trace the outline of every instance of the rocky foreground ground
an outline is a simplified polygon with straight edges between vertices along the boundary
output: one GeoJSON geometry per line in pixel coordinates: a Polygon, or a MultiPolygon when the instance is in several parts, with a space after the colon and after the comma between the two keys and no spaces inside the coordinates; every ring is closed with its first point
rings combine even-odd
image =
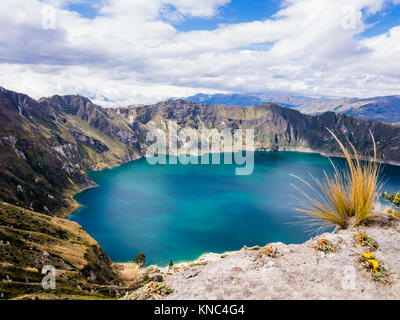
{"type": "Polygon", "coordinates": [[[325,233],[299,245],[278,243],[269,244],[264,247],[243,248],[239,251],[220,254],[207,254],[192,262],[176,265],[172,268],[159,268],[152,266],[144,270],[151,280],[146,286],[124,298],[129,299],[330,299],[400,299],[400,221],[381,214],[373,217],[366,225],[346,230],[338,229],[331,233],[325,233]]]}

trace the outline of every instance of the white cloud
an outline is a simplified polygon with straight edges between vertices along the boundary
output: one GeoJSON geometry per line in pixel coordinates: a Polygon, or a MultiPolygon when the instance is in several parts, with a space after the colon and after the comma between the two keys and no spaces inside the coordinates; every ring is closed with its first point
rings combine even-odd
{"type": "Polygon", "coordinates": [[[193,17],[209,18],[217,14],[221,7],[228,4],[230,0],[104,0],[96,19],[87,19],[74,12],[64,10],[67,0],[50,0],[41,2],[37,0],[0,0],[0,85],[14,90],[28,93],[37,98],[45,95],[79,93],[94,98],[98,103],[120,105],[152,102],[174,96],[183,96],[201,92],[223,92],[232,91],[245,92],[275,90],[339,96],[366,96],[398,93],[400,85],[400,47],[400,27],[394,28],[387,33],[376,37],[357,40],[355,36],[367,28],[360,11],[372,13],[381,11],[385,0],[285,0],[281,10],[271,19],[246,23],[223,25],[212,31],[180,32],[164,20],[183,19],[193,17]],[[56,30],[43,30],[41,10],[46,3],[56,7],[56,30]],[[252,44],[269,43],[270,49],[262,51],[252,49],[252,44]],[[110,99],[112,103],[102,102],[103,97],[110,99]]]}

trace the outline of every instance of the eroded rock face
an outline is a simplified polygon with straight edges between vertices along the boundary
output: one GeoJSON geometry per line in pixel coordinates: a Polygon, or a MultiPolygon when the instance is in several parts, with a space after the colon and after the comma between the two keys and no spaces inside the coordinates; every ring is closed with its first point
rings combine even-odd
{"type": "Polygon", "coordinates": [[[71,133],[75,140],[79,143],[83,143],[94,147],[99,153],[103,153],[104,152],[109,151],[109,149],[105,144],[98,140],[91,137],[85,135],[77,131],[71,131],[71,133]]]}
{"type": "Polygon", "coordinates": [[[312,239],[300,245],[288,245],[281,243],[275,243],[267,246],[273,249],[270,254],[266,254],[265,247],[245,248],[236,252],[226,253],[222,255],[209,254],[200,258],[201,263],[194,263],[173,275],[166,281],[166,285],[174,290],[166,299],[350,299],[400,299],[400,220],[395,221],[381,215],[373,218],[369,225],[347,230],[338,230],[333,233],[327,233],[312,239]],[[372,274],[360,260],[362,254],[369,251],[373,253],[376,259],[387,271],[387,283],[374,279],[372,274]],[[374,251],[359,244],[354,238],[361,231],[378,242],[378,249],[374,251]],[[326,239],[334,246],[334,252],[322,252],[313,247],[321,239],[326,239]]]}

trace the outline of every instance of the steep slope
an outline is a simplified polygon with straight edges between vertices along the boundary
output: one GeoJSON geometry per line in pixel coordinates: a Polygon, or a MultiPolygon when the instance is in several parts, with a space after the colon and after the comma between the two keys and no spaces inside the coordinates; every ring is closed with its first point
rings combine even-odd
{"type": "Polygon", "coordinates": [[[87,99],[79,96],[55,97],[41,100],[40,103],[24,95],[0,89],[0,199],[30,209],[45,213],[67,215],[76,204],[70,196],[81,190],[94,185],[87,177],[85,173],[90,170],[102,169],[117,165],[139,156],[137,150],[133,132],[126,126],[124,121],[120,123],[117,119],[112,119],[105,114],[100,107],[93,104],[87,99]]]}
{"type": "Polygon", "coordinates": [[[56,296],[60,298],[64,296],[77,297],[103,298],[113,296],[114,292],[108,294],[112,285],[117,285],[121,281],[113,269],[109,258],[105,255],[96,241],[92,238],[76,223],[63,219],[55,218],[0,202],[0,289],[1,297],[6,299],[27,296],[39,296],[43,298],[56,296]],[[44,290],[41,285],[42,278],[45,276],[41,274],[42,269],[46,264],[56,267],[56,290],[44,290]]]}

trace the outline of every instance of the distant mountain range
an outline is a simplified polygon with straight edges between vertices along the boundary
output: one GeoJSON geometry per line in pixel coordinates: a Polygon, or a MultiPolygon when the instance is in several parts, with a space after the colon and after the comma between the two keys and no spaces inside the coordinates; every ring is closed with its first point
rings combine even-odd
{"type": "Polygon", "coordinates": [[[235,106],[251,106],[271,102],[286,107],[292,108],[307,114],[317,114],[329,111],[346,114],[362,119],[373,120],[391,123],[400,122],[400,96],[386,96],[363,99],[353,98],[342,98],[338,99],[330,98],[316,98],[276,93],[278,94],[269,94],[252,95],[232,94],[199,94],[182,99],[195,102],[218,105],[235,106]]]}

